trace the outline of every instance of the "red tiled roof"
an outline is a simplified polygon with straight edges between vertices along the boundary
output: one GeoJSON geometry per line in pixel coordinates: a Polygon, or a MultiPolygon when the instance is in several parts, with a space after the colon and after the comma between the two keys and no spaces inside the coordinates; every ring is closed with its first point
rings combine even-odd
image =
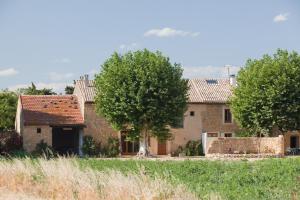
{"type": "Polygon", "coordinates": [[[77,99],[76,95],[22,95],[20,96],[23,112],[23,119],[25,125],[83,125],[84,121],[80,110],[80,106],[77,99]]]}

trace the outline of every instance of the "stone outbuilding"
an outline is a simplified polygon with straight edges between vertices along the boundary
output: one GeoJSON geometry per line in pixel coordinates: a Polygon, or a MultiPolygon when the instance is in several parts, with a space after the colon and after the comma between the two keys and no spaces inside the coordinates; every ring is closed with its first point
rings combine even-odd
{"type": "Polygon", "coordinates": [[[73,153],[80,154],[81,147],[82,143],[83,129],[85,126],[77,96],[73,95],[23,95],[19,96],[16,119],[16,130],[23,138],[23,147],[26,151],[31,152],[35,150],[37,144],[42,141],[53,147],[56,151],[63,153],[73,153]]]}

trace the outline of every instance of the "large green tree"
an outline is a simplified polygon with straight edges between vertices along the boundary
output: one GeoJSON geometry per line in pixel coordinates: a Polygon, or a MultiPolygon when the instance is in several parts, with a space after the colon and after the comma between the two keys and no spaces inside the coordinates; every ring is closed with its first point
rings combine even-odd
{"type": "Polygon", "coordinates": [[[6,130],[10,130],[14,128],[15,117],[16,113],[17,103],[17,96],[14,92],[10,92],[6,90],[4,91],[0,91],[0,131],[6,130]]]}
{"type": "Polygon", "coordinates": [[[108,120],[116,129],[120,130],[125,129],[129,130],[129,138],[137,136],[140,140],[140,154],[144,155],[148,155],[148,137],[152,136],[156,137],[160,140],[167,140],[170,136],[169,127],[176,124],[181,120],[186,109],[187,95],[188,88],[187,81],[182,78],[182,74],[183,70],[179,64],[171,64],[169,58],[165,57],[159,52],[151,52],[146,49],[142,51],[131,52],[121,55],[115,53],[102,65],[102,69],[100,73],[96,75],[95,84],[97,94],[95,100],[97,112],[108,120]]]}
{"type": "Polygon", "coordinates": [[[298,53],[294,52],[289,52],[285,50],[278,50],[273,56],[265,55],[260,59],[250,60],[247,61],[245,67],[238,73],[237,80],[238,85],[234,90],[234,94],[231,101],[231,105],[233,112],[235,118],[243,128],[250,130],[253,134],[269,134],[271,133],[276,134],[291,130],[300,130],[300,57],[298,53]]]}

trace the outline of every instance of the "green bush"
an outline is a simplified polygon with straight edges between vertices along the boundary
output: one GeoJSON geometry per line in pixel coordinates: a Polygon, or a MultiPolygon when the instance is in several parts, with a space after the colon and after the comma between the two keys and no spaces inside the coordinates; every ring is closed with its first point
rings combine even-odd
{"type": "Polygon", "coordinates": [[[92,136],[84,136],[83,141],[82,152],[83,150],[84,155],[94,157],[92,156],[111,157],[115,157],[119,155],[119,142],[118,138],[109,137],[108,140],[107,145],[102,147],[101,143],[97,143],[92,136]]]}
{"type": "Polygon", "coordinates": [[[35,156],[44,156],[46,158],[52,158],[56,156],[57,154],[54,149],[45,142],[43,141],[45,140],[41,140],[38,144],[37,143],[34,151],[33,154],[35,156]]]}
{"type": "Polygon", "coordinates": [[[191,141],[188,141],[183,151],[184,151],[184,152],[186,156],[197,156],[204,155],[202,147],[202,143],[199,141],[195,141],[189,140],[191,141]]]}
{"type": "Polygon", "coordinates": [[[99,154],[99,150],[98,146],[101,146],[98,144],[96,144],[96,142],[92,136],[84,136],[83,138],[83,142],[82,151],[84,155],[91,156],[97,156],[95,155],[99,154]]]}
{"type": "Polygon", "coordinates": [[[5,132],[1,132],[0,135],[0,154],[6,155],[4,154],[9,154],[13,151],[20,150],[22,150],[22,137],[17,133],[13,131],[9,131],[5,132]]]}
{"type": "Polygon", "coordinates": [[[118,156],[120,152],[119,145],[119,139],[117,138],[109,137],[108,139],[108,143],[106,149],[106,156],[109,157],[114,157],[118,156]]]}

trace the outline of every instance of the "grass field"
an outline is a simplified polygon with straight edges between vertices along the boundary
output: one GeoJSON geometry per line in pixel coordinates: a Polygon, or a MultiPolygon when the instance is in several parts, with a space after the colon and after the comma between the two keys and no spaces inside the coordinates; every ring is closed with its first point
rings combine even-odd
{"type": "Polygon", "coordinates": [[[132,199],[151,199],[155,200],[170,199],[227,199],[231,200],[238,199],[248,200],[261,199],[300,199],[300,158],[270,159],[252,162],[246,161],[210,161],[206,160],[198,161],[163,161],[131,160],[109,159],[95,159],[61,158],[48,160],[42,159],[25,159],[0,160],[0,199],[104,199],[108,200],[113,199],[127,200],[132,199]]]}
{"type": "Polygon", "coordinates": [[[125,161],[119,160],[102,160],[86,159],[80,160],[81,167],[88,167],[102,171],[108,169],[112,169],[120,171],[124,173],[133,172],[138,173],[141,167],[148,176],[159,176],[167,180],[174,185],[181,184],[185,185],[188,189],[202,199],[207,199],[221,197],[221,199],[227,199],[231,200],[236,199],[250,200],[259,199],[300,199],[300,158],[288,158],[284,159],[270,159],[252,162],[242,161],[153,161],[141,161],[129,160],[125,161]]]}

